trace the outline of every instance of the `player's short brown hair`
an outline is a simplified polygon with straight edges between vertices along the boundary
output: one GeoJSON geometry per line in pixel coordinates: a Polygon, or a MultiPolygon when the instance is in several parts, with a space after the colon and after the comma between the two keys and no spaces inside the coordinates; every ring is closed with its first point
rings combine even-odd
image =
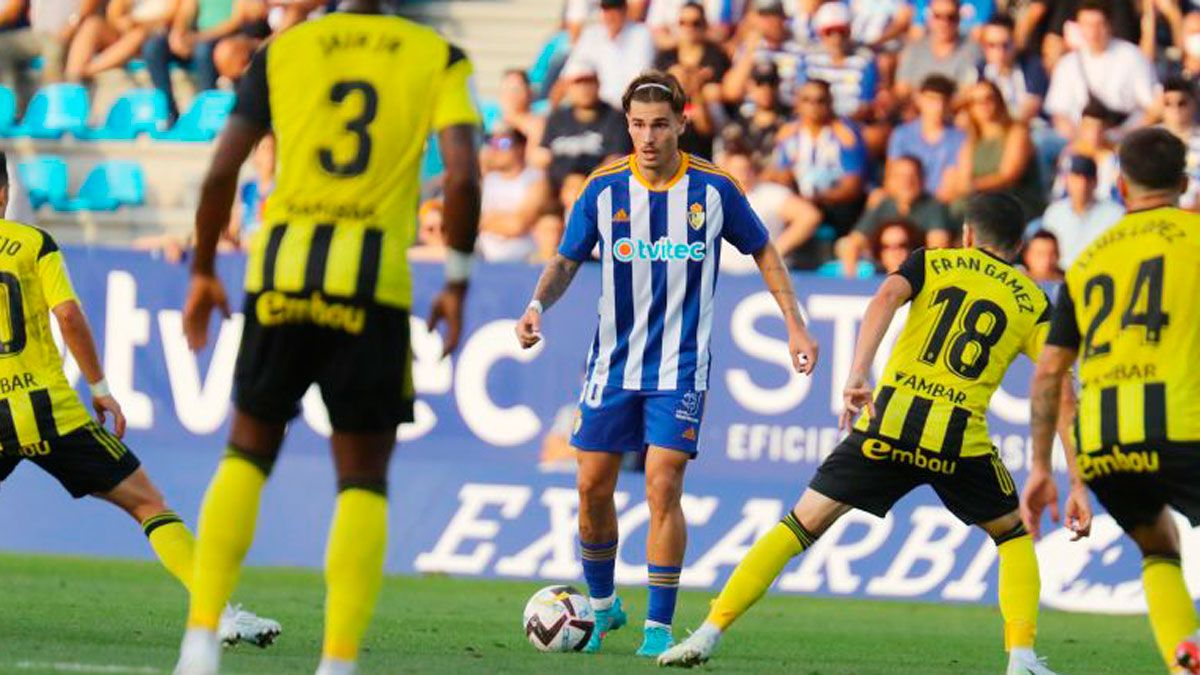
{"type": "Polygon", "coordinates": [[[650,70],[642,73],[629,84],[622,98],[622,105],[624,112],[628,115],[633,101],[648,103],[663,102],[669,103],[672,112],[682,116],[687,99],[686,95],[680,82],[671,74],[656,70],[650,70]]]}
{"type": "Polygon", "coordinates": [[[1187,149],[1183,142],[1171,132],[1159,127],[1147,127],[1130,132],[1121,143],[1118,154],[1121,172],[1127,181],[1149,190],[1162,190],[1179,189],[1183,182],[1185,174],[1187,149]]]}

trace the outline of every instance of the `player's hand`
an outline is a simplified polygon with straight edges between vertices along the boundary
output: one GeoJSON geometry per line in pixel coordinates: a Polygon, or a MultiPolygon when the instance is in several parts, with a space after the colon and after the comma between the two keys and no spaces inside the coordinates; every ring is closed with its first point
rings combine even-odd
{"type": "Polygon", "coordinates": [[[541,341],[541,313],[532,308],[527,308],[524,314],[518,322],[515,328],[516,335],[523,349],[530,349],[541,341]]]}
{"type": "Polygon", "coordinates": [[[217,277],[204,274],[193,274],[183,312],[183,326],[189,347],[195,352],[201,349],[207,344],[209,321],[214,308],[218,309],[224,318],[229,318],[231,314],[225,289],[217,277]]]}
{"type": "Polygon", "coordinates": [[[805,327],[801,326],[796,329],[789,331],[789,348],[795,372],[805,375],[811,375],[815,370],[818,358],[819,346],[816,340],[812,338],[805,327]]]}
{"type": "Polygon", "coordinates": [[[1057,485],[1050,471],[1043,468],[1033,467],[1030,472],[1023,489],[1020,501],[1020,516],[1027,530],[1035,540],[1040,538],[1040,524],[1043,513],[1048,507],[1051,519],[1056,524],[1060,522],[1057,485]]]}
{"type": "Polygon", "coordinates": [[[444,322],[446,327],[444,342],[443,359],[454,351],[457,347],[461,338],[463,319],[463,306],[467,288],[466,283],[447,283],[433,301],[427,323],[427,330],[434,331],[440,323],[444,322]]]}
{"type": "Polygon", "coordinates": [[[851,375],[843,391],[843,400],[844,408],[839,421],[839,428],[843,430],[849,429],[860,412],[865,408],[873,418],[875,411],[873,400],[873,391],[865,376],[857,375],[851,375]]]}
{"type": "Polygon", "coordinates": [[[1075,541],[1089,536],[1092,523],[1092,510],[1086,488],[1081,484],[1073,485],[1065,503],[1065,515],[1066,525],[1073,533],[1071,541],[1075,541]]]}
{"type": "Polygon", "coordinates": [[[123,438],[126,426],[126,420],[120,405],[112,395],[107,396],[93,397],[92,405],[96,413],[96,418],[101,427],[106,424],[108,414],[111,414],[113,418],[113,432],[119,438],[123,438]]]}

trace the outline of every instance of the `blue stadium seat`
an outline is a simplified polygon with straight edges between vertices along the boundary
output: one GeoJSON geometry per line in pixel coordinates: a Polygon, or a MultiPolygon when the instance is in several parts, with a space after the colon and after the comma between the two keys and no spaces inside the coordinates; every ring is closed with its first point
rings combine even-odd
{"type": "Polygon", "coordinates": [[[79,138],[89,140],[132,140],[142,133],[148,133],[165,130],[168,125],[168,103],[165,93],[156,89],[134,89],[126,92],[113,104],[109,111],[104,125],[97,128],[88,128],[76,134],[79,138]]]}
{"type": "Polygon", "coordinates": [[[67,201],[68,181],[68,172],[66,162],[58,157],[46,156],[18,162],[17,171],[20,184],[26,191],[32,208],[36,210],[45,204],[53,202],[61,203],[67,201]]]}
{"type": "Polygon", "coordinates": [[[498,102],[490,99],[484,99],[480,101],[481,116],[484,132],[489,135],[494,133],[496,127],[502,120],[502,112],[498,102]]]}
{"type": "MultiPolygon", "coordinates": [[[[821,264],[815,271],[818,276],[826,278],[842,278],[842,266],[840,261],[832,260],[821,264]]],[[[862,279],[870,278],[876,274],[875,266],[871,262],[864,260],[859,260],[857,266],[855,278],[862,279]]]]}
{"type": "Polygon", "coordinates": [[[89,103],[86,89],[80,84],[51,84],[41,88],[32,99],[20,124],[10,131],[12,136],[46,139],[59,139],[66,133],[78,134],[85,128],[89,110],[89,103]]]}
{"type": "Polygon", "coordinates": [[[16,122],[16,97],[14,92],[10,88],[6,87],[0,86],[0,137],[9,136],[16,122]]]}
{"type": "Polygon", "coordinates": [[[444,170],[444,165],[441,158],[439,146],[436,135],[431,135],[428,139],[422,159],[420,169],[420,182],[424,184],[441,174],[444,170]]]}
{"type": "Polygon", "coordinates": [[[185,142],[209,142],[215,138],[223,126],[235,102],[235,95],[232,91],[208,90],[197,95],[188,111],[181,116],[173,128],[165,132],[152,132],[151,136],[155,139],[185,142]]]}
{"type": "Polygon", "coordinates": [[[56,210],[65,212],[86,211],[113,211],[122,206],[139,206],[145,204],[145,178],[143,170],[135,161],[114,160],[98,164],[86,178],[75,198],[51,203],[56,210]]]}

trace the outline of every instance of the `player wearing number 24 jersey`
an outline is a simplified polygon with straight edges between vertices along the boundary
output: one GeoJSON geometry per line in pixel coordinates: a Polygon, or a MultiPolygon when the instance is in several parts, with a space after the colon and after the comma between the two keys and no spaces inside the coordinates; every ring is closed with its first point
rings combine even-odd
{"type": "Polygon", "coordinates": [[[1019,249],[1025,216],[1016,200],[1002,193],[973,197],[968,207],[961,249],[917,251],[880,288],[864,316],[845,397],[844,428],[861,412],[848,437],[833,450],[791,512],[749,550],[712,606],[707,621],[692,637],[660,658],[660,665],[694,665],[710,657],[721,634],[765,592],[791,559],[813,545],[818,537],[852,507],[884,517],[897,500],[921,484],[929,484],[950,511],[965,523],[979,525],[997,542],[1000,571],[999,595],[1010,673],[1050,674],[1033,652],[1038,602],[1038,571],[1032,540],[1019,519],[1016,486],[989,439],[985,415],[990,399],[1013,360],[1022,353],[1036,359],[1048,330],[1051,302],[1035,283],[1009,262],[1019,249]],[[876,389],[867,386],[868,371],[896,310],[909,303],[909,315],[876,389]]]}
{"type": "Polygon", "coordinates": [[[235,409],[227,451],[206,493],[200,520],[197,570],[177,675],[208,675],[216,672],[220,653],[213,645],[217,610],[232,593],[240,564],[253,537],[259,497],[279,451],[287,424],[298,414],[301,397],[315,384],[330,415],[338,492],[326,559],[327,599],[320,675],[347,675],[355,670],[362,636],[369,622],[381,583],[387,531],[387,471],[398,425],[413,419],[414,393],[409,339],[412,284],[406,252],[415,239],[420,164],[429,135],[437,133],[445,168],[446,285],[433,302],[430,325],[446,320],[445,352],[456,347],[478,221],[480,184],[475,143],[479,120],[470,90],[471,65],[465,54],[429,28],[381,12],[379,0],[344,0],[339,11],[284,32],[260,49],[240,82],[237,101],[204,184],[197,216],[197,248],[184,322],[191,347],[203,348],[213,307],[227,311],[224,288],[214,274],[215,241],[227,220],[240,166],[260,137],[273,132],[277,149],[276,186],[264,212],[264,225],[251,242],[245,277],[244,325],[234,377],[235,409]]]}
{"type": "Polygon", "coordinates": [[[1049,468],[1051,449],[1048,430],[1070,415],[1059,415],[1051,395],[1077,359],[1082,388],[1073,431],[1077,440],[1079,476],[1138,547],[1143,555],[1142,579],[1152,628],[1163,660],[1169,672],[1195,671],[1196,663],[1176,664],[1176,646],[1197,629],[1197,616],[1181,570],[1180,538],[1168,505],[1200,526],[1200,302],[1200,216],[1176,207],[1186,185],[1184,144],[1166,130],[1154,127],[1129,134],[1119,150],[1121,170],[1118,186],[1129,212],[1076,257],[1059,294],[1047,346],[1038,364],[1032,397],[1033,467],[1023,506],[1035,518],[1057,498],[1049,468]]]}

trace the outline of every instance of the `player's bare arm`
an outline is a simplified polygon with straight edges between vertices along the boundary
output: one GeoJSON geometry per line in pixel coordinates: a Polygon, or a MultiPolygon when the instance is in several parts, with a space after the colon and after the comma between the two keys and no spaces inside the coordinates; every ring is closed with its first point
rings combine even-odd
{"type": "Polygon", "coordinates": [[[800,314],[798,300],[789,274],[778,251],[773,244],[769,243],[756,252],[753,256],[768,290],[776,301],[783,315],[788,334],[789,350],[795,371],[810,376],[816,367],[819,347],[817,343],[808,333],[804,319],[800,314]]]}
{"type": "Polygon", "coordinates": [[[211,165],[201,187],[200,201],[197,209],[195,231],[195,245],[189,291],[184,307],[183,324],[189,347],[197,351],[206,345],[209,320],[214,308],[220,309],[223,317],[231,316],[226,291],[215,274],[216,250],[221,231],[228,225],[241,167],[266,130],[234,114],[230,119],[219,137],[211,165]]]}
{"type": "Polygon", "coordinates": [[[580,267],[581,263],[557,253],[554,258],[548,263],[540,277],[530,304],[516,326],[516,334],[523,348],[528,349],[537,344],[541,339],[541,314],[552,306],[568,289],[580,267]]]}
{"type": "Polygon", "coordinates": [[[1075,466],[1073,445],[1070,438],[1069,423],[1072,414],[1062,415],[1064,409],[1069,413],[1073,412],[1074,400],[1069,374],[1077,354],[1075,350],[1046,344],[1040,355],[1031,386],[1031,414],[1032,460],[1030,472],[1021,498],[1021,514],[1027,528],[1036,539],[1040,534],[1040,522],[1043,511],[1048,508],[1052,521],[1056,523],[1060,520],[1057,489],[1052,473],[1051,462],[1054,433],[1059,432],[1066,450],[1071,484],[1071,494],[1067,503],[1067,525],[1075,534],[1074,539],[1089,535],[1091,522],[1091,508],[1084,486],[1075,466]]]}
{"type": "Polygon", "coordinates": [[[463,124],[450,126],[439,132],[439,144],[445,169],[444,178],[444,210],[443,214],[446,243],[448,247],[446,266],[446,283],[432,303],[428,326],[431,331],[442,321],[446,324],[443,357],[453,352],[461,339],[463,303],[467,291],[469,271],[469,261],[475,246],[481,207],[481,183],[475,127],[463,124]]]}
{"type": "Polygon", "coordinates": [[[898,275],[890,275],[885,280],[869,304],[862,321],[852,367],[843,392],[844,409],[840,418],[840,428],[849,428],[855,418],[865,407],[871,415],[875,414],[869,375],[879,347],[898,309],[911,299],[914,290],[908,280],[898,275]]]}
{"type": "Polygon", "coordinates": [[[99,422],[104,425],[108,414],[113,415],[113,431],[118,438],[123,437],[126,421],[119,404],[108,390],[93,336],[85,315],[77,302],[73,300],[59,303],[51,310],[60,329],[66,347],[75,360],[93,392],[92,404],[99,422]]]}

